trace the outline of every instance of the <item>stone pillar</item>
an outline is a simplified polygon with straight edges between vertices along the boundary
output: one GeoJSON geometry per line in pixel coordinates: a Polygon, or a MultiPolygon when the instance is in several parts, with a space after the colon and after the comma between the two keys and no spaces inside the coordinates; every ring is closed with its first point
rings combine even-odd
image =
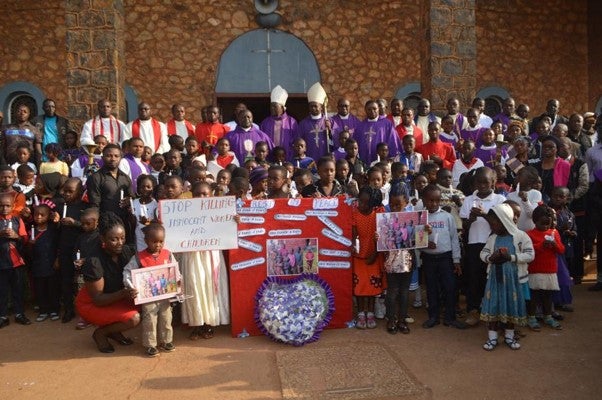
{"type": "Polygon", "coordinates": [[[68,117],[79,129],[86,120],[97,114],[97,102],[102,99],[107,98],[113,102],[113,109],[121,120],[125,115],[125,97],[124,93],[125,75],[124,11],[123,0],[65,0],[66,14],[66,42],[68,54],[67,76],[68,94],[68,117]]]}
{"type": "Polygon", "coordinates": [[[431,106],[434,111],[445,112],[445,105],[449,96],[457,96],[460,100],[462,112],[469,106],[476,92],[476,63],[475,0],[426,0],[423,12],[423,20],[426,39],[422,48],[422,96],[431,100],[431,106]]]}

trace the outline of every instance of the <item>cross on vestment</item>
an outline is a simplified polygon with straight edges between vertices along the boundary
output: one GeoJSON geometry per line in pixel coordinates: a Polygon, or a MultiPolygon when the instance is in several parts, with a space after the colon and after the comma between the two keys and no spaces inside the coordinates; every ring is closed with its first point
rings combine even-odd
{"type": "Polygon", "coordinates": [[[283,49],[272,49],[270,39],[270,30],[266,29],[266,49],[252,49],[251,52],[256,53],[266,53],[267,57],[267,76],[269,92],[273,89],[271,79],[272,81],[271,74],[271,53],[283,53],[286,51],[283,49]]]}
{"type": "Polygon", "coordinates": [[[319,133],[322,131],[318,128],[320,128],[320,124],[319,123],[314,125],[314,129],[309,131],[314,134],[314,139],[316,147],[317,149],[319,146],[319,133]]]}
{"type": "Polygon", "coordinates": [[[365,132],[364,133],[364,134],[367,138],[369,146],[371,146],[373,136],[377,133],[377,132],[373,130],[372,125],[369,130],[365,132]]]}

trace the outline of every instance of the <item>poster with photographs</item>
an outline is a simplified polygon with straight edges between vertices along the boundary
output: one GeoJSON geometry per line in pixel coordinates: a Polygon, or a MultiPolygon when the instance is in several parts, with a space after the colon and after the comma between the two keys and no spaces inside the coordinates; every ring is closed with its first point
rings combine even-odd
{"type": "Polygon", "coordinates": [[[267,253],[267,276],[281,276],[296,275],[304,273],[318,273],[318,238],[288,238],[286,239],[270,239],[266,241],[267,253]]]}
{"type": "Polygon", "coordinates": [[[135,305],[172,298],[181,294],[181,287],[178,283],[179,277],[178,263],[170,263],[152,267],[135,269],[131,270],[132,282],[138,293],[134,301],[135,305]]]}
{"type": "Polygon", "coordinates": [[[388,251],[406,249],[424,248],[428,246],[428,234],[424,226],[428,223],[428,211],[423,211],[377,213],[377,251],[388,251]]]}

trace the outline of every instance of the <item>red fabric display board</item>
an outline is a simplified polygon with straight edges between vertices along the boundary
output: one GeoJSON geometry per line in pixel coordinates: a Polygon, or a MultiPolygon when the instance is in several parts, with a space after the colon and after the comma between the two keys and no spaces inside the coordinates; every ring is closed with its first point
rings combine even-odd
{"type": "Polygon", "coordinates": [[[245,202],[244,206],[238,210],[241,220],[238,229],[239,249],[229,250],[232,334],[234,337],[246,330],[250,335],[262,335],[254,320],[255,296],[263,281],[268,275],[295,278],[301,273],[318,273],[330,286],[334,295],[335,309],[328,328],[344,328],[352,318],[351,219],[351,207],[341,198],[335,198],[254,200],[245,202]]]}

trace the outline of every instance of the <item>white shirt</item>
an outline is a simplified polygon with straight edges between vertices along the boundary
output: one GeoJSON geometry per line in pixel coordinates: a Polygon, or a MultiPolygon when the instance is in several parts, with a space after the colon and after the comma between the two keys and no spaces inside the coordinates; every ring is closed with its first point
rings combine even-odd
{"type": "MultiPolygon", "coordinates": [[[[429,140],[428,131],[428,126],[430,122],[430,116],[422,116],[418,115],[418,117],[416,121],[416,125],[422,130],[423,134],[423,142],[422,144],[426,144],[429,140]]],[[[437,122],[441,123],[441,119],[440,117],[436,117],[437,122]]],[[[416,143],[416,147],[419,147],[421,145],[420,143],[416,143]]]]}
{"type": "Polygon", "coordinates": [[[189,136],[188,130],[184,120],[180,121],[174,120],[175,123],[176,133],[179,137],[180,136],[185,139],[189,136]]]}
{"type": "MultiPolygon", "coordinates": [[[[468,219],[470,215],[470,211],[475,202],[479,203],[485,214],[496,205],[502,203],[507,199],[503,196],[493,192],[485,198],[480,198],[476,195],[477,191],[476,191],[471,195],[466,197],[459,214],[462,219],[468,219]]],[[[484,217],[477,217],[475,221],[471,224],[468,234],[468,244],[486,243],[491,231],[489,224],[484,217]]]]}
{"type": "Polygon", "coordinates": [[[452,168],[452,185],[454,189],[458,186],[461,176],[465,173],[470,171],[484,166],[483,160],[476,158],[477,161],[470,167],[466,167],[466,166],[459,157],[455,162],[452,168]]]}
{"type": "Polygon", "coordinates": [[[526,232],[535,228],[535,225],[532,219],[532,214],[534,209],[538,206],[542,199],[542,195],[537,189],[532,189],[527,192],[527,200],[525,203],[520,197],[517,191],[512,192],[507,195],[507,200],[512,200],[518,203],[521,208],[521,212],[519,218],[517,222],[517,227],[521,230],[526,232]]]}
{"type": "Polygon", "coordinates": [[[490,128],[493,122],[492,118],[491,118],[484,113],[480,113],[479,118],[478,125],[479,125],[485,128],[490,128]]]}
{"type": "MultiPolygon", "coordinates": [[[[229,131],[231,131],[235,130],[238,124],[236,121],[233,120],[223,124],[229,127],[229,131]]],[[[252,126],[257,129],[261,129],[259,127],[256,123],[253,123],[252,126]]]]}
{"type": "MultiPolygon", "coordinates": [[[[152,119],[148,120],[140,120],[140,137],[143,141],[145,145],[151,148],[156,153],[164,153],[170,150],[170,146],[168,142],[167,128],[165,124],[159,121],[161,132],[161,140],[158,148],[155,150],[155,138],[152,126],[152,119]]],[[[124,136],[122,142],[132,138],[132,131],[133,121],[127,124],[124,136]]]]}
{"type": "Polygon", "coordinates": [[[100,124],[97,117],[89,120],[84,124],[80,137],[80,142],[93,141],[94,138],[92,133],[93,129],[93,123],[96,123],[97,125],[94,131],[94,137],[102,134],[106,137],[108,142],[111,143],[119,144],[124,140],[123,136],[126,130],[126,125],[121,121],[114,117],[104,118],[100,118],[100,124]],[[113,137],[111,137],[111,126],[113,123],[113,137]]]}

